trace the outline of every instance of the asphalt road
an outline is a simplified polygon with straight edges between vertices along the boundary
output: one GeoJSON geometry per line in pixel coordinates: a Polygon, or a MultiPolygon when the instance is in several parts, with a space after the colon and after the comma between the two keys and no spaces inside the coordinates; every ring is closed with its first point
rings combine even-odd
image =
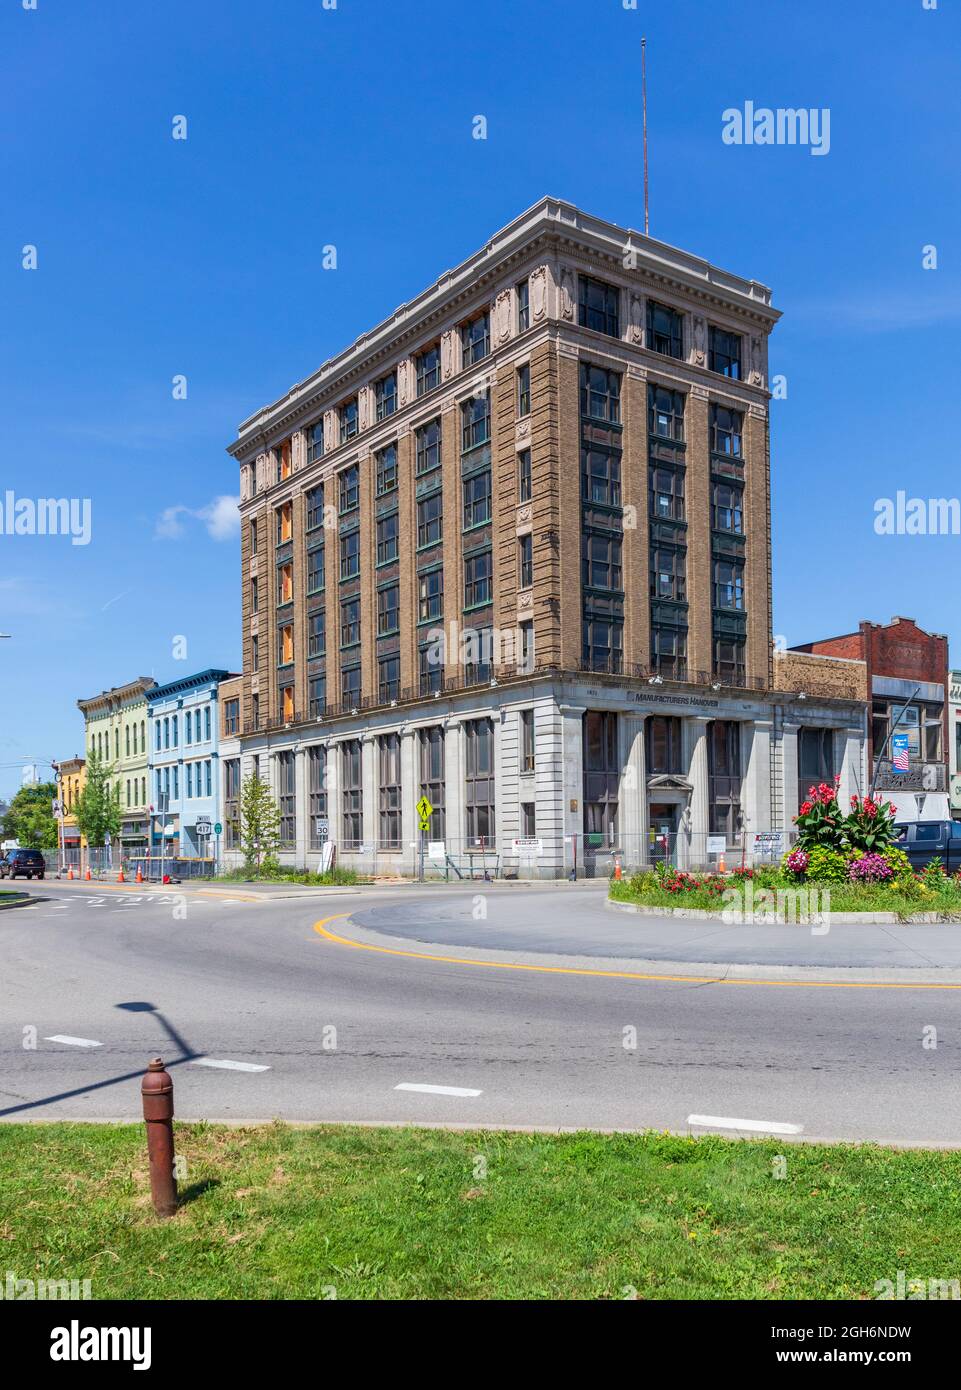
{"type": "MultiPolygon", "coordinates": [[[[641,931],[638,950],[653,949],[642,934],[658,927],[609,912],[594,889],[494,887],[384,889],[343,896],[248,900],[230,895],[113,893],[50,883],[29,888],[37,900],[26,908],[0,911],[0,1119],[140,1117],[139,1080],[149,1056],[162,1054],[173,1072],[179,1118],[325,1120],[483,1125],[749,1131],[746,1125],[690,1122],[691,1116],[787,1127],[787,1136],[950,1145],[961,1143],[961,989],[911,983],[961,980],[954,970],[899,972],[892,988],[881,969],[821,980],[803,967],[766,979],[699,977],[695,965],[678,978],[645,974],[642,955],[624,959],[624,933],[641,931]]],[[[739,946],[693,932],[693,946],[711,960],[739,946]]]]}

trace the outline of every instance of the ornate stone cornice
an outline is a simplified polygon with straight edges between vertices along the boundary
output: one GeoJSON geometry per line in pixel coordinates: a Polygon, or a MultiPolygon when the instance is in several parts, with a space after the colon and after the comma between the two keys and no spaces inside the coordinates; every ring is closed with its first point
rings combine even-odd
{"type": "MultiPolygon", "coordinates": [[[[471,307],[478,308],[504,294],[523,264],[530,264],[532,323],[551,315],[551,290],[539,261],[554,262],[562,252],[581,263],[620,267],[619,280],[675,292],[687,301],[698,300],[755,320],[766,333],[781,315],[771,305],[771,290],[755,281],[742,279],[678,248],[594,217],[562,200],[544,198],[493,236],[480,251],[444,274],[431,286],[325,364],[281,398],[243,421],[228,451],[244,463],[321,411],[354,391],[391,359],[403,358],[445,332],[471,307]],[[623,265],[626,250],[634,252],[631,269],[623,265]]],[[[493,318],[503,324],[504,300],[493,318]]]]}

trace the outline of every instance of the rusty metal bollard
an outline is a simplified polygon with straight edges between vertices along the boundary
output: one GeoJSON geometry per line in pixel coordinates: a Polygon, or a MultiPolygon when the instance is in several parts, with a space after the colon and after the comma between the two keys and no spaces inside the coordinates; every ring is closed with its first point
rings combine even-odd
{"type": "Polygon", "coordinates": [[[168,1217],[175,1214],[178,1207],[172,1122],[174,1110],[172,1081],[159,1056],[150,1060],[141,1088],[144,1118],[146,1124],[151,1190],[154,1209],[159,1216],[168,1217]]]}

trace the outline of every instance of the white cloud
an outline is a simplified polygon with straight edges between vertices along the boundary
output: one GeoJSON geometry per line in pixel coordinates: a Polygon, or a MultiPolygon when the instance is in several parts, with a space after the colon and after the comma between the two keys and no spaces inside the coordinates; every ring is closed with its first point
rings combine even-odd
{"type": "Polygon", "coordinates": [[[205,526],[210,537],[216,541],[230,540],[239,533],[239,496],[222,495],[214,498],[207,506],[195,509],[182,504],[166,508],[157,519],[154,538],[165,540],[179,540],[186,532],[184,521],[187,517],[201,521],[205,526]]]}

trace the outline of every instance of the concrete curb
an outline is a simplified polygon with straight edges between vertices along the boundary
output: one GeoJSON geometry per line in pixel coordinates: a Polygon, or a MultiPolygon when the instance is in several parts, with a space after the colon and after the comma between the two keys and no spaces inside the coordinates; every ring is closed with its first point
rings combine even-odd
{"type": "Polygon", "coordinates": [[[523,952],[470,946],[429,943],[410,937],[397,937],[356,923],[350,912],[330,919],[329,931],[348,944],[339,948],[366,947],[398,956],[469,965],[518,966],[542,973],[565,973],[602,978],[619,977],[653,980],[663,977],[667,982],[722,985],[750,982],[805,986],[857,985],[882,988],[919,986],[961,989],[961,968],[946,966],[860,966],[782,965],[653,959],[640,957],[584,956],[535,951],[523,952]]]}
{"type": "MultiPolygon", "coordinates": [[[[904,918],[893,912],[838,913],[830,912],[830,926],[849,925],[894,924],[903,926],[941,924],[961,924],[961,914],[919,913],[904,918]]],[[[607,898],[606,905],[611,909],[645,916],[666,917],[722,922],[722,913],[705,910],[647,906],[623,902],[607,898]]]]}
{"type": "Polygon", "coordinates": [[[32,895],[24,894],[15,898],[11,901],[0,898],[0,911],[8,909],[13,909],[21,906],[30,901],[32,895]]]}

